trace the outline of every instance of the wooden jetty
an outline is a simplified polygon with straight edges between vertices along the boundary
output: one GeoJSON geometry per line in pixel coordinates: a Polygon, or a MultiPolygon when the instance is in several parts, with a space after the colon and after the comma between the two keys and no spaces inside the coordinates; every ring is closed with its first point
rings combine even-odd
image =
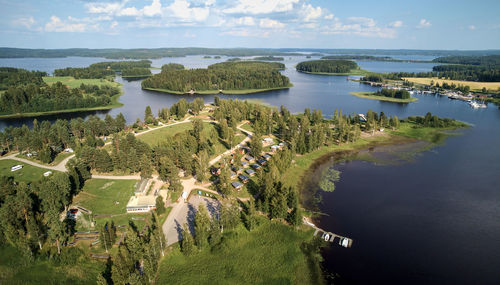
{"type": "Polygon", "coordinates": [[[319,228],[308,220],[308,219],[304,217],[303,219],[304,223],[305,224],[315,229],[313,236],[320,235],[322,239],[328,242],[338,242],[339,245],[344,247],[349,248],[353,245],[353,240],[347,237],[343,236],[330,232],[328,232],[324,230],[319,228]]]}

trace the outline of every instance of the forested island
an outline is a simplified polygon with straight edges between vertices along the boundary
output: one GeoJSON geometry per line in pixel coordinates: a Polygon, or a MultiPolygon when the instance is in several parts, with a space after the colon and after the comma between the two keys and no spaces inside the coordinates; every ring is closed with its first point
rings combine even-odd
{"type": "Polygon", "coordinates": [[[269,56],[262,56],[258,57],[254,57],[253,60],[260,61],[284,61],[284,59],[283,57],[269,56]]]}
{"type": "Polygon", "coordinates": [[[107,62],[96,63],[84,68],[73,68],[69,67],[64,69],[57,69],[53,72],[55,76],[71,76],[77,79],[94,79],[110,77],[114,77],[117,73],[122,75],[122,77],[147,77],[151,75],[151,71],[150,70],[152,61],[148,60],[142,60],[140,61],[129,61],[107,62]]]}
{"type": "Polygon", "coordinates": [[[417,98],[411,97],[409,91],[402,89],[391,89],[383,88],[382,90],[375,92],[350,92],[350,94],[361,98],[372,99],[383,101],[395,102],[400,103],[408,103],[413,102],[418,100],[417,98]]]}
{"type": "Polygon", "coordinates": [[[346,75],[365,74],[366,72],[360,69],[358,65],[354,62],[349,60],[316,60],[301,62],[296,66],[296,70],[300,72],[315,74],[336,75],[346,75]]]}
{"type": "Polygon", "coordinates": [[[216,94],[220,93],[233,94],[244,94],[260,92],[277,89],[290,88],[291,84],[288,78],[280,73],[279,70],[284,69],[286,65],[274,62],[242,61],[240,62],[224,62],[211,65],[206,69],[196,69],[186,70],[180,65],[171,65],[162,67],[162,72],[147,79],[142,82],[142,88],[148,90],[157,91],[175,94],[185,94],[189,93],[204,94],[216,94]]]}
{"type": "Polygon", "coordinates": [[[2,68],[0,71],[0,88],[3,90],[0,96],[0,117],[4,118],[11,117],[23,117],[36,116],[45,114],[80,111],[87,110],[108,109],[118,105],[117,98],[122,93],[117,83],[106,81],[104,83],[90,84],[84,84],[83,82],[78,86],[74,88],[70,88],[59,81],[49,84],[44,81],[46,73],[12,68],[2,68]]]}

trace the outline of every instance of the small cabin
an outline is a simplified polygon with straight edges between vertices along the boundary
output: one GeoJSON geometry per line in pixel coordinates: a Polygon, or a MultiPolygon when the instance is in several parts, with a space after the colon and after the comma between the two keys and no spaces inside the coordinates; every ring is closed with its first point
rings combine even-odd
{"type": "Polygon", "coordinates": [[[281,148],[277,145],[273,145],[272,147],[271,145],[271,151],[275,152],[281,148]]]}
{"type": "Polygon", "coordinates": [[[267,164],[267,160],[263,159],[259,159],[258,161],[257,159],[257,163],[258,163],[263,166],[267,164]]]}
{"type": "Polygon", "coordinates": [[[243,186],[244,185],[238,182],[232,182],[231,184],[233,187],[234,188],[237,190],[240,190],[243,186]]]}
{"type": "Polygon", "coordinates": [[[247,168],[249,165],[250,164],[246,161],[242,161],[241,163],[242,167],[247,168]]]}
{"type": "Polygon", "coordinates": [[[266,153],[267,154],[265,154],[261,157],[266,160],[270,160],[271,156],[272,155],[270,155],[266,153]]]}
{"type": "Polygon", "coordinates": [[[211,174],[216,176],[219,175],[220,175],[221,171],[221,169],[219,168],[211,168],[211,174]]]}
{"type": "Polygon", "coordinates": [[[239,178],[241,182],[245,183],[249,182],[249,177],[245,175],[242,174],[237,177],[239,178]]]}
{"type": "Polygon", "coordinates": [[[261,167],[261,165],[257,164],[252,164],[251,167],[255,170],[259,170],[261,167]]]}
{"type": "Polygon", "coordinates": [[[230,179],[232,180],[237,178],[237,174],[235,172],[231,171],[230,175],[230,179]]]}
{"type": "Polygon", "coordinates": [[[249,155],[245,157],[245,160],[249,162],[251,162],[255,161],[255,158],[249,155]]]}
{"type": "Polygon", "coordinates": [[[254,176],[255,175],[255,171],[252,169],[247,169],[245,172],[250,176],[254,176]]]}

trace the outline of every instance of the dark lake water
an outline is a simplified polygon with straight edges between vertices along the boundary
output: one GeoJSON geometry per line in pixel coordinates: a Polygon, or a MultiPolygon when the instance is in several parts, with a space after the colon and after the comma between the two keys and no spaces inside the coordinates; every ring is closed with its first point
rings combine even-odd
{"type": "MultiPolygon", "coordinates": [[[[349,95],[350,91],[373,91],[372,87],[346,80],[346,76],[332,76],[310,75],[296,72],[293,67],[306,57],[286,57],[286,74],[294,85],[292,89],[240,96],[221,95],[220,98],[258,99],[275,106],[284,105],[293,112],[302,112],[304,108],[321,109],[325,115],[331,115],[337,109],[342,109],[344,113],[364,113],[369,109],[402,118],[412,115],[424,115],[428,112],[444,117],[452,117],[475,125],[458,136],[449,138],[444,145],[422,153],[412,161],[396,166],[381,166],[359,161],[333,166],[342,171],[341,179],[333,193],[324,193],[321,210],[329,215],[316,221],[324,229],[353,238],[353,248],[346,249],[333,245],[324,251],[325,265],[330,271],[339,273],[348,283],[447,284],[453,283],[468,284],[497,284],[500,279],[500,152],[500,109],[490,104],[487,109],[473,110],[464,102],[428,95],[416,95],[419,100],[411,105],[362,99],[349,95]]],[[[123,84],[124,94],[120,99],[125,106],[108,111],[57,116],[65,118],[81,116],[123,113],[129,123],[143,117],[145,106],[150,105],[154,112],[175,102],[182,97],[193,101],[193,96],[171,95],[140,90],[140,81],[127,82],[117,78],[123,84]]],[[[66,58],[62,59],[0,59],[0,66],[11,66],[52,72],[55,67],[84,66],[103,60],[99,58],[66,58]]],[[[430,71],[433,64],[377,62],[358,62],[362,68],[380,72],[403,71],[430,71]]],[[[181,63],[190,68],[203,67],[225,59],[203,59],[201,55],[179,58],[168,58],[153,60],[153,67],[170,62],[181,63]]],[[[33,119],[0,120],[0,127],[29,123],[33,119]]],[[[214,96],[203,96],[206,102],[212,101],[214,96]]],[[[54,116],[39,119],[55,120],[54,116]]]]}

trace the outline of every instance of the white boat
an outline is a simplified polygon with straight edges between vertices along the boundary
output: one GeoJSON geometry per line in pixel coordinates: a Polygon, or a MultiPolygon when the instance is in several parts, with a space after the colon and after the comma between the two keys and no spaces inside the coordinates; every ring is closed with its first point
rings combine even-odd
{"type": "Polygon", "coordinates": [[[475,109],[482,108],[487,108],[487,105],[483,103],[479,103],[474,101],[472,101],[468,104],[473,108],[475,109]]]}
{"type": "Polygon", "coordinates": [[[349,240],[347,238],[343,238],[341,242],[341,246],[345,247],[346,248],[347,248],[349,244],[349,240]]]}

